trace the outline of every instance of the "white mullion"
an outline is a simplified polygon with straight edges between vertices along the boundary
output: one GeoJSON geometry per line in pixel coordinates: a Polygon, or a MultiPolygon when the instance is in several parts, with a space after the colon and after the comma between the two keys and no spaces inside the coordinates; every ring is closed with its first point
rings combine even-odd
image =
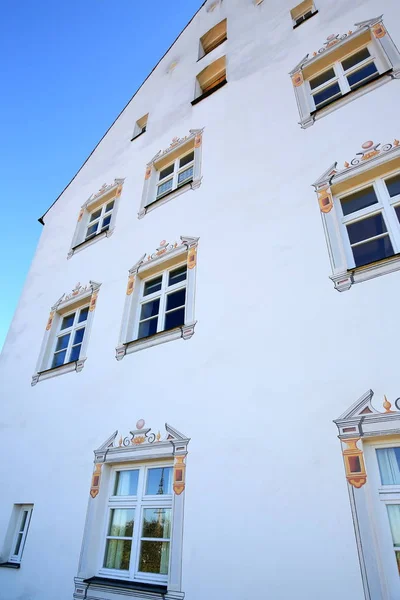
{"type": "Polygon", "coordinates": [[[161,294],[160,299],[159,314],[159,318],[157,326],[157,332],[160,332],[164,330],[165,313],[167,289],[168,289],[167,282],[168,284],[168,275],[169,271],[164,271],[162,275],[161,294]]]}
{"type": "Polygon", "coordinates": [[[172,189],[176,189],[178,184],[178,172],[180,156],[174,161],[173,181],[172,189]]]}
{"type": "Polygon", "coordinates": [[[130,566],[130,578],[133,580],[138,572],[141,531],[141,526],[143,506],[143,502],[147,477],[147,469],[142,467],[139,473],[137,496],[137,507],[138,517],[137,521],[135,516],[135,524],[133,534],[134,534],[132,542],[130,566]]]}
{"type": "Polygon", "coordinates": [[[338,77],[338,81],[340,89],[343,95],[351,91],[351,89],[344,72],[344,70],[342,66],[340,61],[339,61],[334,65],[335,71],[336,72],[338,77]]]}

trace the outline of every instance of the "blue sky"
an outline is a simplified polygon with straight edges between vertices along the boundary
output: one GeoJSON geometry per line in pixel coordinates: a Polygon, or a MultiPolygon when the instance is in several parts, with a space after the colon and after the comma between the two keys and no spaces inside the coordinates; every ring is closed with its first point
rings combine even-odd
{"type": "Polygon", "coordinates": [[[2,34],[0,38],[0,68],[2,83],[0,98],[0,115],[2,158],[0,165],[2,196],[1,272],[3,280],[0,310],[0,348],[3,343],[15,310],[42,228],[37,220],[52,203],[72,177],[118,114],[202,3],[202,0],[155,0],[144,2],[137,0],[2,0],[2,34]]]}

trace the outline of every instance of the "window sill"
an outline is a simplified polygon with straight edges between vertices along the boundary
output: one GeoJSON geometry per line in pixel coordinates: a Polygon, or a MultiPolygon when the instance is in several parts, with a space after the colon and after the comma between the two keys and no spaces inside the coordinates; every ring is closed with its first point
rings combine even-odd
{"type": "Polygon", "coordinates": [[[353,285],[365,281],[400,270],[400,253],[392,257],[383,259],[373,263],[352,269],[333,275],[330,277],[334,284],[336,289],[341,292],[346,291],[353,285]]]}
{"type": "Polygon", "coordinates": [[[153,594],[164,595],[167,593],[167,586],[165,585],[152,584],[148,583],[129,581],[125,581],[118,579],[105,578],[96,576],[84,580],[84,583],[88,583],[90,587],[94,585],[101,587],[111,587],[121,589],[126,589],[149,592],[153,594]]]}
{"type": "Polygon", "coordinates": [[[138,213],[138,219],[142,218],[149,212],[170,201],[176,197],[190,189],[194,190],[201,186],[201,178],[190,181],[179,187],[165,194],[153,202],[149,204],[138,213]]]}
{"type": "Polygon", "coordinates": [[[160,600],[184,600],[184,593],[179,591],[169,591],[167,585],[119,580],[120,579],[112,579],[95,576],[90,578],[84,579],[77,577],[75,579],[75,591],[73,596],[75,600],[99,600],[99,597],[111,600],[131,600],[135,599],[160,600]]]}
{"type": "Polygon", "coordinates": [[[210,90],[204,93],[200,96],[191,101],[192,106],[193,106],[214,93],[221,88],[227,84],[227,80],[225,78],[225,80],[220,82],[220,83],[210,90]]]}
{"type": "Polygon", "coordinates": [[[294,29],[298,28],[300,26],[307,21],[317,14],[318,14],[318,10],[317,10],[308,17],[301,22],[297,24],[294,25],[293,28],[294,29]]]}
{"type": "Polygon", "coordinates": [[[40,381],[48,379],[68,373],[74,371],[79,372],[83,369],[86,358],[84,358],[77,361],[73,361],[54,368],[38,372],[32,376],[31,386],[36,385],[40,381]]]}
{"type": "Polygon", "coordinates": [[[0,567],[7,568],[16,569],[20,569],[21,566],[20,563],[10,562],[3,562],[5,563],[0,563],[0,567]]]}
{"type": "Polygon", "coordinates": [[[194,334],[196,322],[194,322],[166,331],[160,332],[152,336],[135,340],[122,344],[116,348],[116,359],[121,360],[125,355],[142,350],[157,345],[165,343],[182,338],[185,340],[190,339],[194,334]]]}
{"type": "Polygon", "coordinates": [[[106,237],[110,237],[114,231],[114,227],[95,235],[89,239],[85,240],[82,242],[71,248],[67,256],[68,259],[72,257],[75,253],[79,252],[85,248],[90,246],[96,243],[100,240],[106,237]]]}
{"type": "Polygon", "coordinates": [[[142,131],[136,135],[131,138],[131,141],[133,141],[140,137],[141,136],[146,132],[146,128],[144,131],[142,131]]]}

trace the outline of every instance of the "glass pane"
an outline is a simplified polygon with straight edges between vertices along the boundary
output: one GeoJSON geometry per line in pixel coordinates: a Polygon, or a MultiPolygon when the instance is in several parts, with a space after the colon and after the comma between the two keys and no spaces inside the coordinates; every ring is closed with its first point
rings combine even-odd
{"type": "Polygon", "coordinates": [[[348,70],[369,57],[370,57],[370,53],[368,49],[369,48],[365,48],[360,51],[345,59],[341,63],[344,70],[348,70]]]}
{"type": "Polygon", "coordinates": [[[165,319],[164,330],[166,331],[185,324],[185,307],[178,309],[166,314],[165,319]]]}
{"type": "Polygon", "coordinates": [[[398,206],[396,206],[395,209],[396,214],[399,221],[400,223],[400,205],[398,206]]]}
{"type": "Polygon", "coordinates": [[[181,158],[179,162],[179,166],[180,168],[193,161],[194,159],[194,152],[192,152],[181,158]]]}
{"type": "Polygon", "coordinates": [[[187,180],[193,178],[193,166],[179,173],[178,178],[178,185],[187,180]]]}
{"type": "Polygon", "coordinates": [[[68,334],[58,337],[55,351],[63,350],[63,349],[67,348],[70,337],[70,334],[68,334]]]}
{"type": "Polygon", "coordinates": [[[397,195],[400,195],[400,173],[393,177],[388,179],[385,181],[390,197],[393,197],[397,195]]]}
{"type": "Polygon", "coordinates": [[[92,235],[96,234],[98,226],[98,222],[88,228],[86,236],[86,238],[91,236],[92,235]]]}
{"type": "Polygon", "coordinates": [[[72,314],[67,316],[63,318],[61,326],[61,330],[72,326],[74,321],[75,315],[75,313],[72,314]]]}
{"type": "Polygon", "coordinates": [[[347,225],[347,229],[351,245],[373,237],[386,232],[387,230],[382,214],[380,213],[347,225]]]}
{"type": "Polygon", "coordinates": [[[28,512],[29,511],[23,511],[23,515],[20,528],[20,531],[23,532],[25,528],[28,512]]]}
{"type": "Polygon", "coordinates": [[[376,451],[382,485],[400,485],[400,447],[396,447],[392,448],[378,449],[376,451]]]}
{"type": "Polygon", "coordinates": [[[159,180],[161,180],[170,175],[174,172],[174,163],[159,172],[159,180]]]}
{"type": "Polygon", "coordinates": [[[89,309],[89,307],[84,307],[86,308],[82,308],[79,315],[78,322],[82,322],[87,320],[89,309]]]}
{"type": "Polygon", "coordinates": [[[131,550],[131,541],[127,540],[107,540],[104,562],[104,567],[106,568],[124,570],[128,570],[129,566],[131,550]]]}
{"type": "Polygon", "coordinates": [[[171,516],[171,509],[159,508],[149,508],[144,510],[142,533],[142,537],[153,538],[161,538],[168,539],[170,538],[171,516]]]}
{"type": "Polygon", "coordinates": [[[138,479],[139,475],[139,470],[128,470],[126,471],[118,471],[116,475],[114,493],[115,496],[123,495],[136,496],[137,494],[138,479]]]}
{"type": "Polygon", "coordinates": [[[170,286],[180,282],[186,280],[187,274],[187,266],[185,265],[183,266],[170,272],[169,271],[169,275],[168,286],[170,286]]]}
{"type": "Polygon", "coordinates": [[[55,354],[53,358],[52,367],[53,368],[60,366],[64,363],[66,355],[66,350],[63,351],[55,354]]]}
{"type": "Polygon", "coordinates": [[[146,303],[142,304],[141,309],[140,320],[142,320],[158,315],[159,311],[160,298],[156,298],[156,299],[146,303]]]}
{"type": "Polygon", "coordinates": [[[153,573],[168,574],[169,554],[169,542],[142,541],[141,546],[140,560],[139,567],[139,571],[153,573]]]}
{"type": "Polygon", "coordinates": [[[109,525],[109,530],[108,535],[118,537],[133,537],[134,519],[134,509],[111,509],[111,517],[109,525]]]}
{"type": "Polygon", "coordinates": [[[89,222],[91,222],[99,218],[101,214],[101,210],[102,210],[101,208],[95,211],[90,215],[90,219],[89,222]]]}
{"type": "Polygon", "coordinates": [[[313,95],[315,103],[315,106],[319,108],[326,104],[330,102],[336,97],[341,96],[341,91],[338,83],[334,83],[334,84],[313,95]]]}
{"type": "Polygon", "coordinates": [[[162,467],[160,468],[152,468],[147,470],[147,476],[146,495],[151,495],[172,494],[172,467],[162,467]]]}
{"type": "Polygon", "coordinates": [[[362,266],[394,255],[394,251],[389,236],[387,236],[356,246],[352,248],[354,258],[356,266],[362,266]]]}
{"type": "Polygon", "coordinates": [[[372,205],[378,202],[375,192],[372,186],[363,189],[348,196],[339,200],[342,207],[343,215],[347,215],[372,205]]]}
{"type": "Polygon", "coordinates": [[[311,90],[312,90],[326,82],[335,77],[335,72],[333,68],[331,68],[316,77],[310,80],[310,84],[311,90]]]}
{"type": "Polygon", "coordinates": [[[159,196],[171,190],[172,188],[172,179],[171,179],[166,182],[158,186],[157,192],[157,196],[159,196]]]}
{"type": "Polygon", "coordinates": [[[17,539],[15,548],[14,553],[14,555],[18,555],[20,550],[23,534],[21,533],[19,533],[17,539]]]}
{"type": "Polygon", "coordinates": [[[78,345],[74,346],[73,346],[71,350],[69,360],[70,362],[78,360],[80,355],[81,348],[81,344],[78,345]]]}
{"type": "Polygon", "coordinates": [[[350,86],[353,89],[357,87],[361,84],[377,75],[378,75],[378,71],[374,63],[372,62],[358,70],[350,75],[347,76],[347,79],[350,86]]]}
{"type": "Polygon", "coordinates": [[[153,335],[157,333],[157,329],[158,317],[156,317],[143,322],[139,324],[138,339],[139,339],[153,335]]]}
{"type": "Polygon", "coordinates": [[[106,213],[112,210],[114,206],[114,201],[109,202],[106,206],[105,211],[106,213]]]}
{"type": "Polygon", "coordinates": [[[184,288],[177,291],[167,295],[166,311],[172,310],[172,309],[183,306],[185,303],[186,292],[186,288],[184,288]]]}
{"type": "Polygon", "coordinates": [[[392,536],[394,546],[400,546],[400,505],[392,504],[388,504],[387,507],[392,536]]]}
{"type": "Polygon", "coordinates": [[[73,341],[73,346],[82,342],[84,336],[85,328],[81,328],[75,332],[74,340],[73,341]]]}
{"type": "Polygon", "coordinates": [[[108,229],[108,225],[110,224],[111,219],[111,215],[108,215],[103,219],[102,224],[102,229],[106,228],[107,227],[108,229]]]}
{"type": "Polygon", "coordinates": [[[162,279],[162,275],[149,281],[145,282],[143,295],[145,296],[161,290],[162,279]]]}

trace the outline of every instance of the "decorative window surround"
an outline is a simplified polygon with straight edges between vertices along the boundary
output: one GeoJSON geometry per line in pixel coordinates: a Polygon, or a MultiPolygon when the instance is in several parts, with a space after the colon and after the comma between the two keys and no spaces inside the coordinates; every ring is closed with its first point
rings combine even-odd
{"type": "Polygon", "coordinates": [[[128,282],[119,343],[116,349],[116,359],[120,360],[126,355],[153,346],[181,338],[185,340],[189,339],[193,336],[196,323],[194,316],[194,306],[198,237],[181,236],[181,244],[174,243],[170,244],[163,240],[156,252],[146,257],[146,253],[129,271],[128,282]],[[137,340],[137,333],[139,321],[139,307],[143,283],[141,280],[153,275],[160,275],[172,267],[184,265],[185,261],[187,265],[186,286],[185,321],[184,325],[143,338],[137,340]]]}
{"type": "Polygon", "coordinates": [[[115,179],[113,184],[108,185],[104,184],[96,194],[91,195],[87,201],[82,206],[79,213],[76,227],[71,246],[67,256],[69,260],[74,254],[106,237],[110,237],[114,231],[117,214],[124,181],[126,179],[115,179]],[[85,240],[89,224],[90,216],[95,210],[105,206],[112,201],[115,202],[111,212],[110,210],[111,219],[105,230],[85,240]]]}
{"type": "Polygon", "coordinates": [[[383,405],[385,412],[378,412],[372,405],[373,390],[369,390],[335,421],[338,428],[341,443],[360,566],[366,600],[385,600],[399,597],[400,581],[393,550],[393,543],[390,538],[388,517],[384,501],[400,503],[399,486],[380,486],[376,453],[376,447],[400,446],[400,397],[395,401],[398,411],[392,411],[392,404],[384,397],[383,405]]]}
{"type": "MultiPolygon", "coordinates": [[[[376,181],[381,182],[400,171],[400,141],[396,139],[391,143],[383,144],[375,144],[371,141],[365,142],[362,146],[362,151],[349,163],[345,161],[343,169],[338,169],[336,161],[313,185],[317,194],[332,270],[331,278],[337,290],[341,292],[349,289],[353,284],[368,280],[400,269],[400,225],[394,210],[395,198],[386,198],[387,193],[376,185],[376,181]],[[393,247],[394,255],[363,266],[355,267],[347,234],[341,207],[340,198],[352,190],[356,191],[369,186],[374,184],[378,202],[375,210],[383,214],[393,247]]],[[[360,218],[356,211],[354,218],[359,220],[364,214],[359,210],[360,218]]]]}
{"type": "Polygon", "coordinates": [[[98,295],[101,284],[90,280],[89,285],[83,287],[78,283],[70,294],[62,296],[51,308],[43,339],[35,373],[32,377],[31,385],[34,386],[40,381],[74,371],[79,372],[83,369],[86,359],[86,354],[98,295]],[[61,365],[57,367],[51,368],[52,360],[54,353],[57,336],[63,315],[79,309],[87,305],[89,308],[85,324],[85,331],[81,346],[79,359],[61,365]]]}
{"type": "Polygon", "coordinates": [[[342,35],[330,35],[322,47],[310,57],[306,55],[290,73],[294,89],[301,120],[299,122],[302,128],[306,128],[314,124],[316,120],[328,114],[347,103],[391,80],[400,78],[400,53],[383,24],[382,16],[355,24],[356,30],[342,35]],[[368,79],[357,88],[351,90],[340,61],[366,47],[367,45],[378,72],[374,79],[368,79]],[[331,66],[335,72],[335,77],[332,81],[337,80],[342,94],[335,101],[316,110],[311,88],[308,80],[328,71],[331,66]]]}
{"type": "Polygon", "coordinates": [[[23,553],[31,519],[33,508],[33,504],[15,504],[13,508],[11,519],[7,532],[5,541],[2,550],[0,560],[0,567],[19,568],[21,563],[23,553]]]}
{"type": "Polygon", "coordinates": [[[201,171],[202,135],[205,128],[201,129],[191,129],[188,136],[181,138],[175,137],[168,148],[163,151],[160,150],[146,166],[145,178],[140,209],[138,214],[138,218],[142,218],[149,212],[169,201],[190,189],[194,190],[200,187],[202,178],[201,171]],[[194,151],[193,176],[188,182],[173,189],[169,192],[157,198],[157,188],[159,184],[159,177],[160,171],[190,151],[194,151]]]}
{"type": "Polygon", "coordinates": [[[181,589],[182,581],[182,554],[185,476],[187,449],[190,439],[169,425],[165,424],[166,434],[162,437],[161,433],[153,434],[149,428],[144,428],[145,422],[141,418],[128,436],[119,435],[117,430],[95,451],[94,468],[77,577],[75,577],[75,591],[73,596],[75,600],[97,600],[102,597],[111,600],[145,599],[152,600],[183,600],[184,594],[181,589]],[[173,478],[171,547],[167,580],[162,586],[148,576],[135,579],[129,579],[121,573],[119,577],[98,576],[102,566],[103,555],[99,551],[99,547],[103,551],[104,530],[111,478],[116,466],[133,468],[145,465],[150,461],[173,466],[173,478]]]}

